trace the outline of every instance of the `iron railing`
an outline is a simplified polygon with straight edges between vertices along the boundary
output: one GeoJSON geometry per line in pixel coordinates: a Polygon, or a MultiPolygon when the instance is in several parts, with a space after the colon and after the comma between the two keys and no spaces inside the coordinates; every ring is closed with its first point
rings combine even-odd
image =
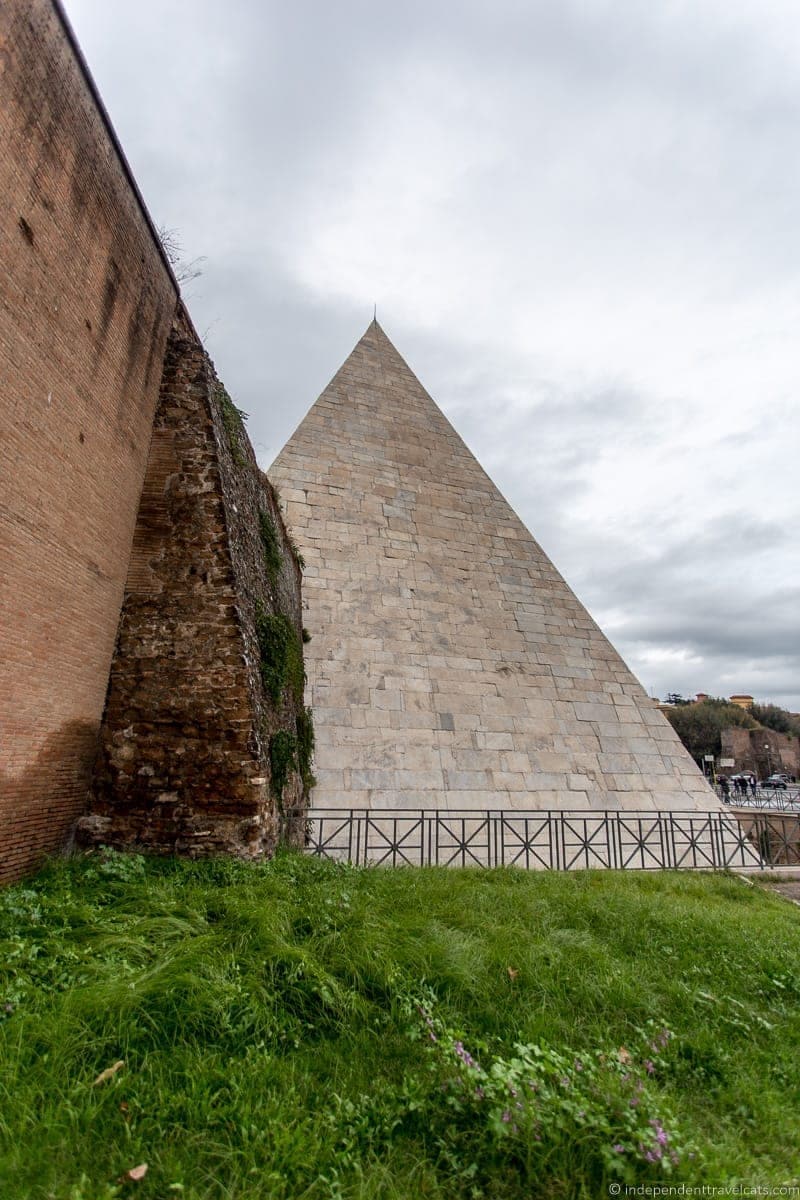
{"type": "Polygon", "coordinates": [[[727,796],[723,793],[721,789],[717,788],[717,793],[721,801],[730,807],[749,808],[787,812],[800,812],[800,793],[797,789],[777,790],[758,790],[754,795],[751,790],[744,794],[731,791],[727,796]]]}
{"type": "Polygon", "coordinates": [[[560,870],[595,868],[650,870],[673,869],[762,869],[779,863],[800,862],[800,821],[758,811],[738,821],[730,812],[567,811],[380,810],[312,808],[307,814],[291,813],[284,819],[309,854],[359,865],[408,866],[516,867],[560,870]]]}

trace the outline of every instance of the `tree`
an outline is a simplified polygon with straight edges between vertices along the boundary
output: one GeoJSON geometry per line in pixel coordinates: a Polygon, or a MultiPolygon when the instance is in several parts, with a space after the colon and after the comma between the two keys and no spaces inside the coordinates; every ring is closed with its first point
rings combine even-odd
{"type": "Polygon", "coordinates": [[[788,711],[773,704],[759,705],[754,703],[749,710],[754,719],[762,726],[777,732],[791,735],[800,736],[800,720],[788,711]]]}
{"type": "Polygon", "coordinates": [[[733,726],[751,729],[758,728],[758,723],[748,712],[721,698],[709,698],[695,704],[677,705],[665,711],[665,715],[675,729],[687,750],[698,762],[702,762],[703,755],[719,756],[721,752],[721,732],[733,726]]]}

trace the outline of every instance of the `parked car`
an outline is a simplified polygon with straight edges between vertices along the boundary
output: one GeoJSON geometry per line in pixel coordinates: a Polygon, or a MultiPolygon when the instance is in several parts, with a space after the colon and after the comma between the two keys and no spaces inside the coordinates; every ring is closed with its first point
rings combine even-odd
{"type": "Polygon", "coordinates": [[[774,789],[780,789],[785,790],[787,786],[787,780],[781,775],[774,774],[760,782],[759,786],[763,788],[774,789]]]}

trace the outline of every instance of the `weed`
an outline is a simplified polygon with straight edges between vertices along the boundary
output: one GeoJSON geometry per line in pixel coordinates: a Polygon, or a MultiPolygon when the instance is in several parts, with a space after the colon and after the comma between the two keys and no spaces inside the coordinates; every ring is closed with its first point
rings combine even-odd
{"type": "Polygon", "coordinates": [[[315,737],[312,708],[300,708],[297,717],[297,738],[298,766],[300,771],[304,792],[306,796],[317,783],[312,771],[312,765],[315,742],[315,737]]]}
{"type": "Polygon", "coordinates": [[[269,749],[271,776],[270,786],[272,794],[278,802],[281,812],[282,797],[288,778],[289,772],[297,767],[297,753],[298,747],[297,738],[286,730],[280,730],[271,737],[269,749]]]}
{"type": "Polygon", "coordinates": [[[259,644],[261,677],[265,688],[274,705],[279,705],[285,687],[289,688],[295,703],[302,704],[305,676],[301,642],[290,620],[282,614],[269,614],[261,603],[256,602],[256,632],[259,644]]]}
{"type": "Polygon", "coordinates": [[[306,562],[296,542],[290,538],[289,541],[290,547],[297,564],[301,571],[305,569],[306,562]]]}
{"type": "Polygon", "coordinates": [[[232,459],[237,466],[243,466],[245,462],[245,437],[243,422],[247,420],[247,413],[237,407],[233,402],[228,392],[221,383],[217,382],[215,392],[232,459]]]}
{"type": "Polygon", "coordinates": [[[273,521],[269,513],[262,512],[259,519],[260,535],[268,578],[273,589],[277,587],[282,564],[281,552],[276,529],[273,521]]]}

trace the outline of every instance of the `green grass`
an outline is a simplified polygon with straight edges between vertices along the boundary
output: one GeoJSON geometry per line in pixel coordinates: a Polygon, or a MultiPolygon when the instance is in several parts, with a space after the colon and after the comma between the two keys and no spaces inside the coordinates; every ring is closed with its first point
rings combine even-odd
{"type": "Polygon", "coordinates": [[[134,1195],[144,1200],[294,1198],[599,1197],[610,1181],[769,1185],[797,1182],[800,1171],[800,909],[732,878],[670,874],[356,870],[283,854],[270,864],[202,863],[97,855],[53,865],[34,879],[0,893],[0,1195],[5,1200],[107,1200],[134,1195]],[[672,1156],[648,1163],[645,1150],[663,1124],[672,1156]],[[112,1079],[93,1087],[97,1074],[121,1059],[126,1063],[112,1079]],[[124,1181],[125,1171],[146,1161],[149,1171],[140,1182],[124,1181]]]}

